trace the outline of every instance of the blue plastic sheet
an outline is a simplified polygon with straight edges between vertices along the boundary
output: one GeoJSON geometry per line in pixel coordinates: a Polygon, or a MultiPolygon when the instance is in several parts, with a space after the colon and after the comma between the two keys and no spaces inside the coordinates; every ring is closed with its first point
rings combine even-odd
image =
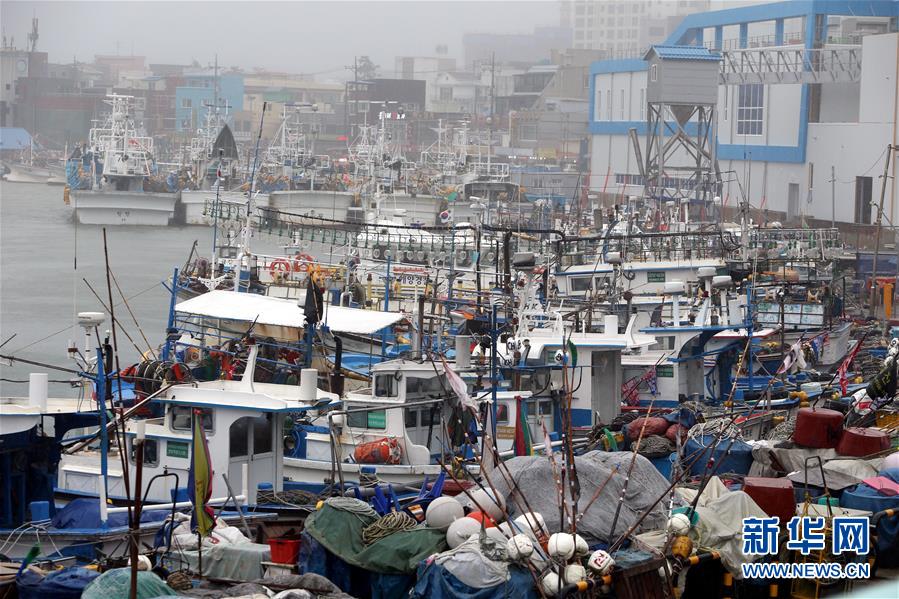
{"type": "MultiPolygon", "coordinates": [[[[862,483],[852,488],[845,490],[840,499],[840,506],[848,508],[866,510],[875,513],[890,509],[899,509],[899,496],[888,496],[882,495],[867,485],[862,483]]],[[[899,516],[881,517],[878,522],[876,531],[877,539],[875,547],[877,555],[877,566],[892,568],[899,566],[899,516]]],[[[899,483],[899,467],[881,471],[880,475],[899,483]]]]}
{"type": "Polygon", "coordinates": [[[739,440],[722,439],[713,450],[707,450],[708,446],[714,443],[715,435],[704,435],[698,439],[689,439],[685,445],[684,462],[690,462],[699,452],[704,452],[703,456],[693,463],[690,470],[692,475],[700,475],[704,473],[710,458],[714,458],[715,462],[708,471],[713,472],[717,475],[728,473],[747,475],[753,462],[751,445],[739,440]]]}
{"type": "Polygon", "coordinates": [[[31,570],[27,570],[16,580],[20,599],[79,599],[83,591],[93,580],[99,576],[99,572],[79,567],[72,567],[53,572],[44,577],[31,570]]]}
{"type": "MultiPolygon", "coordinates": [[[[76,529],[86,529],[99,528],[101,524],[99,509],[99,500],[91,498],[80,498],[74,500],[64,507],[57,511],[51,523],[54,528],[76,529]]],[[[170,514],[171,510],[144,510],[141,514],[141,522],[163,522],[170,514]]],[[[113,528],[128,525],[128,516],[126,512],[108,514],[107,526],[113,528]]]]}
{"type": "Polygon", "coordinates": [[[536,599],[538,595],[531,575],[527,570],[514,566],[509,568],[510,577],[508,581],[492,587],[482,588],[474,588],[464,584],[443,567],[433,563],[421,562],[416,575],[418,580],[409,596],[413,599],[501,599],[512,597],[519,599],[536,599]]]}

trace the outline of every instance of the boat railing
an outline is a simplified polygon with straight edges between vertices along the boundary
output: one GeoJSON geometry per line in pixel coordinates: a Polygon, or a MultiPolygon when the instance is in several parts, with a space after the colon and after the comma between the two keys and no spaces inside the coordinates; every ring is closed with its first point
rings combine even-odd
{"type": "Polygon", "coordinates": [[[672,233],[643,233],[636,235],[613,235],[589,237],[566,238],[558,242],[561,267],[566,267],[604,262],[610,253],[618,253],[622,261],[631,262],[674,261],[684,261],[702,259],[721,259],[730,254],[738,247],[738,241],[731,233],[719,231],[672,233]]]}

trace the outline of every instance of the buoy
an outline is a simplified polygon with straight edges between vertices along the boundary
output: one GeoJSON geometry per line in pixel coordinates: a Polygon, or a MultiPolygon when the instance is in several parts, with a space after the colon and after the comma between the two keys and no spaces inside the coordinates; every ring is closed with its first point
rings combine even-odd
{"type": "Polygon", "coordinates": [[[494,522],[499,522],[503,520],[505,503],[502,497],[495,499],[492,492],[482,489],[478,489],[471,494],[473,508],[476,510],[482,510],[494,520],[494,522]]]}
{"type": "Polygon", "coordinates": [[[682,513],[676,513],[671,516],[668,521],[666,527],[667,532],[675,536],[679,536],[688,534],[691,528],[691,522],[689,517],[682,513]]]}
{"type": "Polygon", "coordinates": [[[572,535],[568,533],[555,533],[550,536],[547,547],[547,550],[550,556],[559,560],[564,561],[568,560],[574,555],[576,546],[575,541],[572,535]]]}
{"type": "Polygon", "coordinates": [[[606,575],[611,571],[615,564],[614,560],[609,553],[603,550],[597,550],[588,558],[587,566],[590,570],[602,576],[606,575]]]}
{"type": "Polygon", "coordinates": [[[490,516],[479,511],[475,511],[468,514],[466,517],[470,518],[483,525],[484,528],[496,528],[496,523],[490,516]]]}
{"type": "Polygon", "coordinates": [[[560,578],[556,572],[550,570],[542,579],[541,583],[544,593],[548,596],[556,596],[560,589],[561,583],[560,578]]]}
{"type": "Polygon", "coordinates": [[[883,451],[890,448],[890,436],[885,432],[880,429],[852,427],[844,430],[841,438],[836,448],[837,453],[844,456],[859,457],[866,457],[883,451]]]}
{"type": "Polygon", "coordinates": [[[567,566],[564,571],[564,579],[567,584],[575,584],[586,579],[586,569],[580,564],[575,563],[567,566]]]}
{"type": "Polygon", "coordinates": [[[546,529],[545,520],[539,512],[527,512],[522,514],[514,519],[515,524],[521,529],[526,532],[530,531],[535,536],[546,529]]]}
{"type": "Polygon", "coordinates": [[[456,548],[472,536],[480,532],[481,526],[477,521],[471,518],[466,518],[462,517],[452,522],[447,529],[446,536],[447,543],[450,548],[456,548]]]}
{"type": "Polygon", "coordinates": [[[365,464],[399,464],[402,458],[402,449],[397,439],[386,437],[369,442],[360,444],[355,448],[353,456],[356,463],[365,464]]]}
{"type": "Polygon", "coordinates": [[[508,540],[506,546],[507,550],[507,554],[512,561],[519,561],[529,558],[534,553],[534,545],[530,538],[524,534],[517,534],[508,540]]]}
{"type": "Polygon", "coordinates": [[[687,536],[681,535],[676,537],[672,545],[672,555],[681,559],[687,559],[692,555],[693,547],[693,541],[687,536]]]}
{"type": "Polygon", "coordinates": [[[426,520],[428,527],[441,530],[446,530],[457,519],[464,517],[464,510],[461,504],[453,497],[442,496],[433,500],[428,506],[426,512],[426,520]]]}
{"type": "Polygon", "coordinates": [[[497,527],[490,527],[485,529],[485,533],[487,537],[493,541],[500,547],[504,547],[507,543],[508,537],[503,534],[497,527]]]}
{"type": "Polygon", "coordinates": [[[589,547],[586,541],[582,536],[578,534],[574,534],[575,546],[575,556],[586,556],[589,552],[589,547]]]}
{"type": "Polygon", "coordinates": [[[812,448],[835,448],[839,441],[842,432],[843,416],[840,412],[828,409],[815,409],[804,407],[798,411],[792,440],[799,445],[812,448]]]}

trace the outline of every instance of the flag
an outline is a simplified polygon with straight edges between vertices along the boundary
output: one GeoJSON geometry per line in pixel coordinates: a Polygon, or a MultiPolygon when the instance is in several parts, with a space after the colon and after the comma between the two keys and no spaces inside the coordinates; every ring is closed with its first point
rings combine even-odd
{"type": "MultiPolygon", "coordinates": [[[[895,396],[897,389],[897,372],[896,374],[897,362],[893,359],[887,359],[884,366],[872,380],[867,387],[866,391],[868,396],[872,399],[891,399],[895,396]]],[[[856,347],[862,344],[858,343],[856,347]]]]}
{"type": "Polygon", "coordinates": [[[546,456],[549,457],[552,455],[552,441],[548,431],[545,425],[545,422],[541,420],[541,425],[543,433],[544,439],[544,451],[546,456]]]}
{"type": "Polygon", "coordinates": [[[776,372],[777,375],[787,372],[797,363],[801,366],[804,364],[804,359],[802,356],[802,348],[801,350],[802,338],[792,345],[784,357],[783,362],[776,372]]]}
{"type": "Polygon", "coordinates": [[[567,344],[569,352],[570,360],[570,366],[574,369],[577,365],[578,353],[575,345],[569,337],[567,344]]]}
{"type": "Polygon", "coordinates": [[[842,362],[838,369],[839,381],[841,389],[842,395],[846,396],[848,389],[848,371],[862,344],[859,341],[852,350],[842,362]]]}
{"type": "Polygon", "coordinates": [[[194,508],[191,526],[197,530],[201,536],[207,536],[215,526],[213,509],[207,503],[211,497],[213,473],[208,447],[203,427],[203,418],[201,409],[193,409],[193,428],[191,460],[188,482],[190,500],[194,508]]]}
{"type": "Polygon", "coordinates": [[[529,426],[527,420],[527,408],[526,403],[521,396],[516,396],[516,406],[517,416],[515,425],[514,440],[513,444],[515,456],[528,456],[533,455],[533,451],[529,426]]]}
{"type": "Polygon", "coordinates": [[[307,325],[313,325],[317,323],[321,320],[323,313],[323,293],[320,287],[313,282],[313,277],[311,274],[308,279],[304,308],[304,316],[307,325]]]}
{"type": "Polygon", "coordinates": [[[463,407],[471,411],[477,416],[477,403],[469,396],[467,386],[458,374],[454,372],[445,359],[441,356],[447,381],[452,389],[454,391],[463,407]]]}

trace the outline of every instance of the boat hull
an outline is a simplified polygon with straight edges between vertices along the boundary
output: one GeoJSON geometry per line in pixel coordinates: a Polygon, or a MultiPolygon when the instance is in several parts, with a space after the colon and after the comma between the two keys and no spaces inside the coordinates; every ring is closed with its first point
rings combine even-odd
{"type": "Polygon", "coordinates": [[[79,224],[96,225],[166,226],[174,214],[178,194],[145,192],[102,190],[104,191],[72,191],[70,195],[76,218],[79,224]]]}
{"type": "Polygon", "coordinates": [[[30,166],[22,164],[6,163],[10,171],[4,176],[8,182],[45,184],[49,182],[53,174],[48,168],[30,166]]]}
{"type": "MultiPolygon", "coordinates": [[[[216,199],[216,192],[212,190],[190,190],[181,192],[180,201],[184,215],[184,224],[208,226],[214,224],[215,216],[212,206],[216,199]]],[[[219,212],[220,219],[228,217],[229,210],[233,219],[238,213],[245,215],[244,209],[246,205],[247,197],[245,192],[235,191],[224,191],[219,194],[218,200],[222,206],[219,212]]],[[[254,207],[265,208],[269,206],[269,196],[264,194],[259,194],[254,199],[254,207]]]]}

